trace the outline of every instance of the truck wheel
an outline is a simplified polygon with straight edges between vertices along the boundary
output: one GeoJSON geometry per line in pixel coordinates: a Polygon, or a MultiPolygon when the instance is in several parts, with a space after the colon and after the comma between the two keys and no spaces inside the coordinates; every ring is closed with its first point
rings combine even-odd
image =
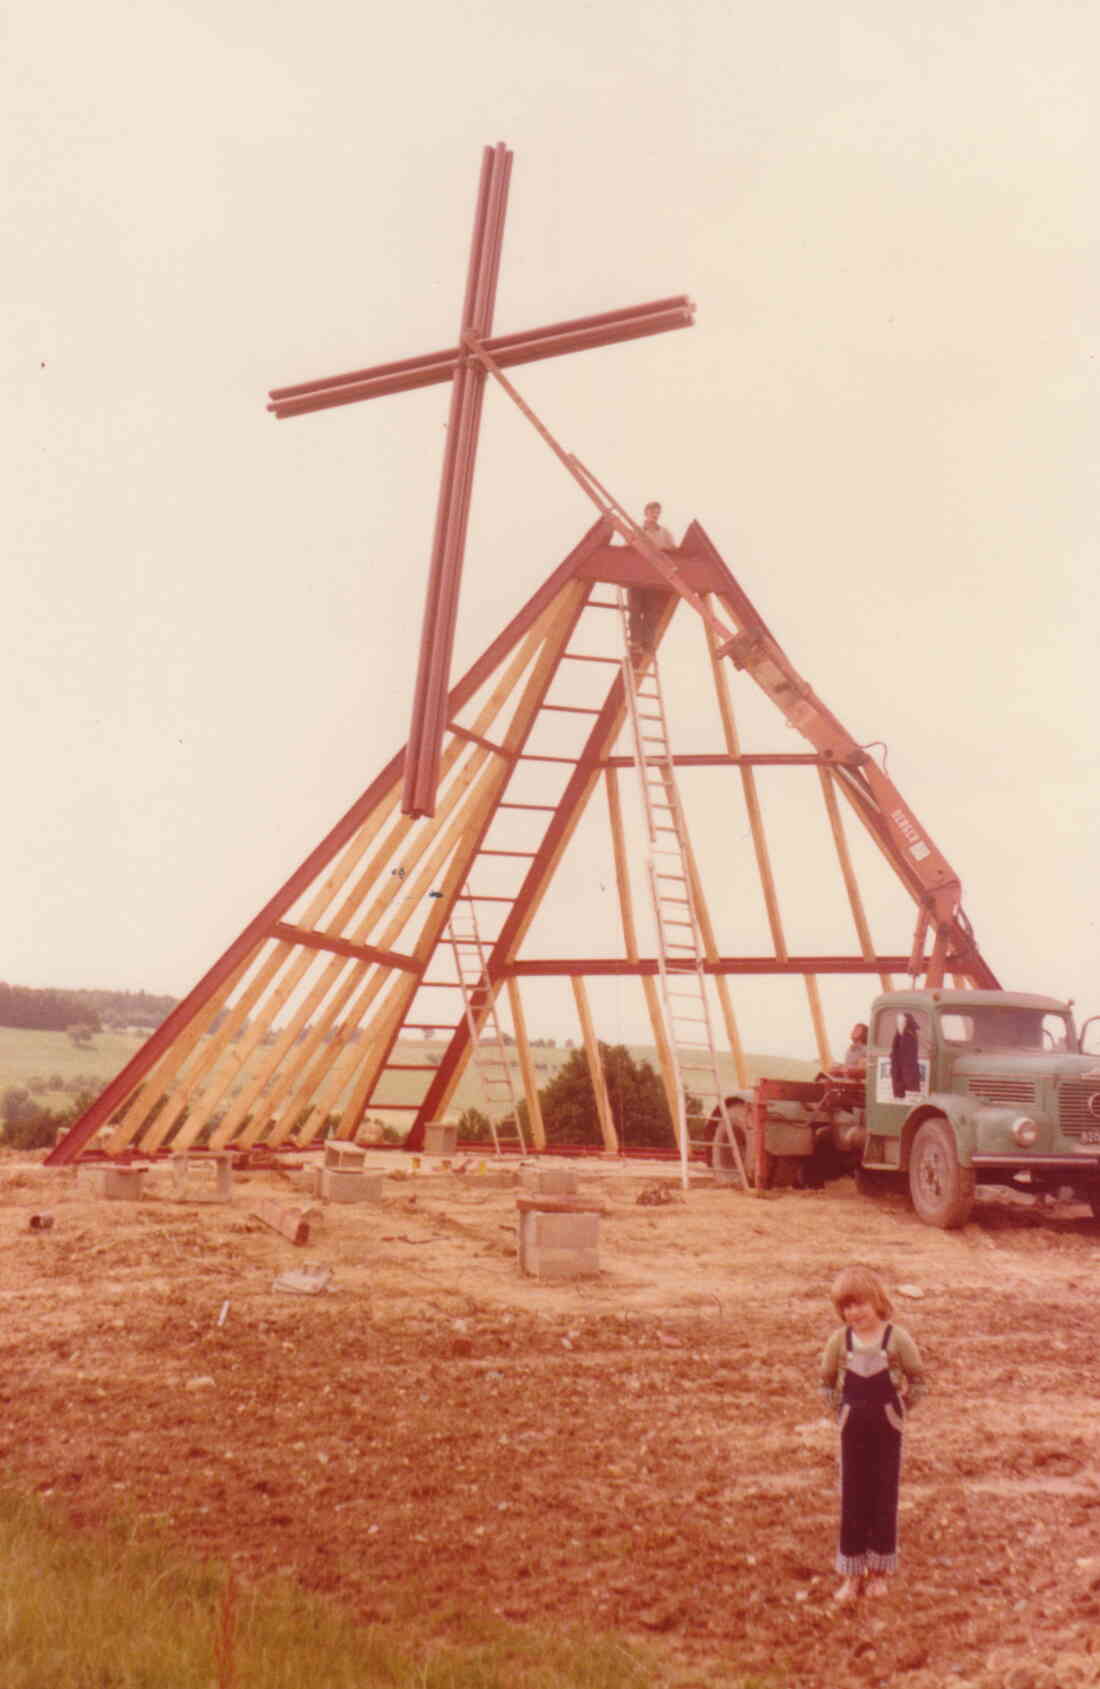
{"type": "Polygon", "coordinates": [[[909,1183],[913,1206],[922,1222],[945,1229],[954,1229],[963,1225],[969,1216],[974,1202],[975,1180],[973,1169],[959,1165],[953,1133],[941,1117],[925,1120],[918,1130],[910,1152],[909,1183]]]}
{"type": "MultiPolygon", "coordinates": [[[[764,1189],[770,1184],[773,1158],[765,1152],[764,1179],[758,1179],[754,1165],[754,1147],[752,1143],[748,1105],[741,1099],[727,1099],[726,1112],[751,1186],[764,1189]]],[[[737,1166],[732,1150],[721,1128],[721,1112],[716,1108],[709,1123],[710,1161],[714,1172],[737,1176],[737,1166]]]]}

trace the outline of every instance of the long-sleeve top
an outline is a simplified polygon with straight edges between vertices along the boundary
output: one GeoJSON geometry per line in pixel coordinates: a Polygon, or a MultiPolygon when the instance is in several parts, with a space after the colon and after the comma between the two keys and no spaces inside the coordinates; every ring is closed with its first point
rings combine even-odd
{"type": "MultiPolygon", "coordinates": [[[[907,1410],[911,1409],[924,1393],[925,1386],[924,1371],[918,1347],[910,1334],[902,1327],[892,1323],[886,1352],[892,1382],[907,1410]]],[[[842,1326],[833,1332],[826,1345],[822,1357],[820,1373],[821,1389],[828,1408],[834,1411],[840,1403],[844,1382],[847,1326],[842,1326]]]]}

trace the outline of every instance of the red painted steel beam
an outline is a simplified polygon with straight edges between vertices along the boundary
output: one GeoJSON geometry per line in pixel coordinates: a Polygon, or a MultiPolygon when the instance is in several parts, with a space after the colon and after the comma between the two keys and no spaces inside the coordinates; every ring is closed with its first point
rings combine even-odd
{"type": "MultiPolygon", "coordinates": [[[[456,614],[485,381],[485,370],[473,360],[461,359],[456,367],[431,559],[402,800],[402,812],[413,817],[434,814],[456,614]]],[[[488,337],[491,330],[512,154],[502,145],[484,151],[460,336],[488,337]]]]}
{"type": "MultiPolygon", "coordinates": [[[[691,326],[695,309],[686,296],[669,304],[643,305],[486,340],[485,349],[501,367],[511,367],[583,350],[592,349],[691,326]]],[[[270,391],[267,409],[280,420],[450,381],[463,359],[459,347],[392,362],[367,370],[270,391]]]]}
{"type": "MultiPolygon", "coordinates": [[[[501,355],[531,339],[552,337],[584,328],[612,324],[641,313],[649,314],[678,309],[694,310],[693,304],[686,295],[677,295],[637,305],[560,321],[533,329],[495,337],[485,343],[496,359],[501,362],[501,355]]],[[[331,388],[414,371],[447,360],[457,364],[462,349],[454,347],[427,354],[270,390],[269,397],[274,402],[323,392],[331,388]]]]}

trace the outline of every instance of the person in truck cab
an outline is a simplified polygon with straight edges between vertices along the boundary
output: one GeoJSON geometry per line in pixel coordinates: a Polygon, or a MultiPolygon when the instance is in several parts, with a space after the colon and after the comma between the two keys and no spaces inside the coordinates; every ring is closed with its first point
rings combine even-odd
{"type": "Polygon", "coordinates": [[[865,1068],[868,1060],[868,1027],[866,1023],[859,1022],[852,1027],[850,1035],[850,1042],[845,1054],[843,1065],[848,1068],[865,1068]]]}

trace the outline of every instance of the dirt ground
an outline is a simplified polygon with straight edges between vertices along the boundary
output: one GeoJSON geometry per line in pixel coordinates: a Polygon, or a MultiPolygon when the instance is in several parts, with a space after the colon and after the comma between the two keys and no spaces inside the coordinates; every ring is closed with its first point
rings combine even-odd
{"type": "Polygon", "coordinates": [[[844,1180],[821,1192],[743,1193],[697,1186],[658,1206],[638,1204],[656,1169],[581,1163],[582,1192],[604,1198],[599,1279],[555,1286],[520,1277],[515,1263],[515,1190],[478,1171],[415,1173],[390,1155],[383,1205],[327,1205],[307,1247],[298,1249],[249,1213],[257,1196],[303,1201],[296,1172],[238,1175],[231,1205],[174,1201],[168,1169],[155,1168],[142,1203],[103,1202],[74,1173],[0,1157],[0,1299],[3,1304],[0,1467],[89,1523],[119,1511],[156,1520],[189,1549],[226,1558],[245,1576],[285,1571],[371,1620],[466,1605],[541,1624],[577,1618],[655,1643],[676,1672],[721,1686],[752,1670],[796,1689],[882,1684],[1020,1689],[1100,1683],[1100,1354],[1095,1296],[1100,1229],[1079,1206],[1040,1210],[1008,1194],[984,1199],[964,1231],[947,1235],[920,1226],[900,1195],[869,1199],[844,1180]],[[835,1606],[836,1432],[821,1416],[816,1361],[834,1322],[825,1291],[833,1272],[853,1259],[877,1265],[896,1293],[896,1316],[922,1344],[932,1385],[908,1428],[902,1504],[902,1569],[885,1601],[835,1606]],[[318,1296],[274,1291],[275,1276],[305,1264],[331,1267],[330,1287],[318,1296]],[[53,1228],[32,1231],[30,1216],[47,1208],[53,1228]]]}

